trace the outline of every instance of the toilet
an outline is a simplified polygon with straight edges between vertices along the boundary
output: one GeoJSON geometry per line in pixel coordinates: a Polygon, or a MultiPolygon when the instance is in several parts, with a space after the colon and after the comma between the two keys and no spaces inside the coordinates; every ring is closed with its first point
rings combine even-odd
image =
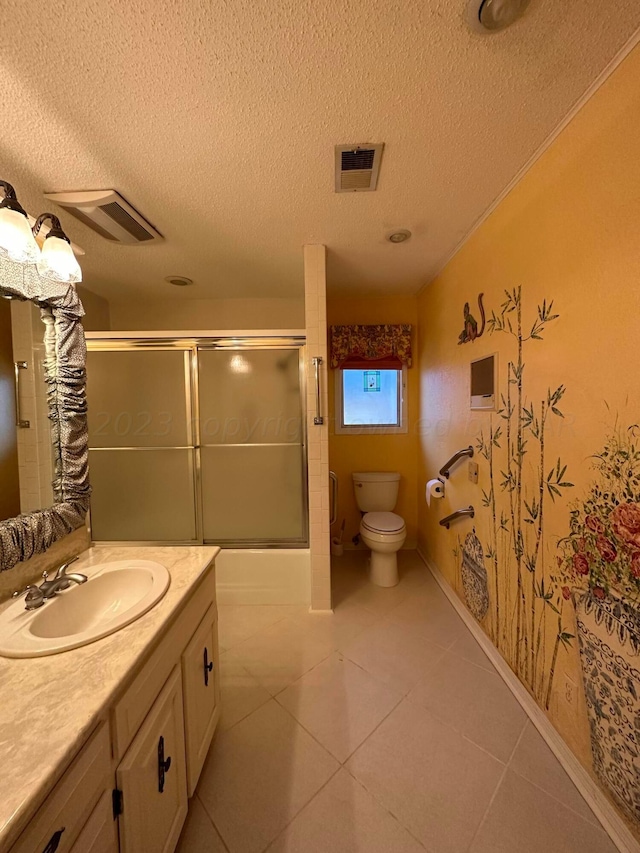
{"type": "Polygon", "coordinates": [[[402,547],[406,538],[406,527],[402,517],[392,512],[397,502],[400,478],[400,474],[396,472],[361,472],[352,474],[357,504],[363,515],[360,527],[360,534],[363,542],[371,550],[370,579],[373,584],[383,587],[392,587],[398,583],[397,551],[402,547]]]}

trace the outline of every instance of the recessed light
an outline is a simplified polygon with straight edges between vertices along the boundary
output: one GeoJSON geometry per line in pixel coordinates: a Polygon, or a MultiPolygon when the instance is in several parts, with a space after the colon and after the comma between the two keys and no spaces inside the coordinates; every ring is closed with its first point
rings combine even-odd
{"type": "Polygon", "coordinates": [[[467,23],[473,31],[485,34],[485,35],[498,32],[513,24],[524,12],[529,4],[530,0],[469,0],[466,12],[467,23]]]}
{"type": "Polygon", "coordinates": [[[164,280],[170,284],[178,287],[182,287],[189,286],[194,284],[193,280],[189,278],[181,276],[167,276],[164,280]]]}
{"type": "Polygon", "coordinates": [[[406,241],[412,236],[411,231],[404,229],[400,229],[402,230],[394,231],[387,235],[388,240],[393,243],[401,243],[406,241]]]}

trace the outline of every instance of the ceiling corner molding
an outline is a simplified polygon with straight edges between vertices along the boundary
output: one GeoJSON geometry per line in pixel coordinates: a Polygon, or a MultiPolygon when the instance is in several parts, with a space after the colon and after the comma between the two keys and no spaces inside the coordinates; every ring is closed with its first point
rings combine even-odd
{"type": "Polygon", "coordinates": [[[476,221],[440,266],[435,274],[417,290],[416,296],[420,296],[423,292],[441,273],[467,242],[518,184],[533,166],[552,145],[563,131],[590,100],[618,67],[640,42],[640,27],[634,33],[577,101],[562,120],[484,212],[476,221]]]}

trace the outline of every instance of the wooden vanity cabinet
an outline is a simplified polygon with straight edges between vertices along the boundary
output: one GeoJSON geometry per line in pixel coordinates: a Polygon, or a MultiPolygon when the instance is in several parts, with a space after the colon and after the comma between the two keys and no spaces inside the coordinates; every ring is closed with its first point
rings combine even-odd
{"type": "Polygon", "coordinates": [[[220,694],[218,665],[219,661],[217,611],[213,604],[203,618],[182,656],[183,689],[185,721],[188,790],[189,797],[193,796],[220,714],[220,694]]]}
{"type": "Polygon", "coordinates": [[[117,786],[122,795],[123,805],[119,821],[121,853],[171,853],[176,846],[188,809],[186,774],[185,737],[182,696],[182,681],[180,668],[176,667],[154,704],[116,772],[117,786]]]}
{"type": "Polygon", "coordinates": [[[211,569],[200,582],[143,665],[109,711],[109,720],[103,721],[29,823],[9,853],[173,853],[188,811],[188,798],[193,794],[220,715],[219,662],[215,573],[211,569]]]}
{"type": "Polygon", "coordinates": [[[106,853],[118,853],[119,849],[118,832],[118,827],[113,815],[112,795],[111,790],[107,790],[102,795],[99,801],[70,851],[70,853],[106,853]]]}
{"type": "MultiPolygon", "coordinates": [[[[92,736],[52,791],[11,850],[11,853],[80,853],[80,837],[85,834],[85,826],[91,823],[95,827],[104,808],[102,798],[106,793],[109,806],[111,799],[111,755],[108,725],[102,724],[92,736]]],[[[97,829],[94,833],[96,838],[95,849],[109,853],[117,851],[117,833],[111,812],[111,824],[97,829]]],[[[84,847],[84,853],[93,853],[93,847],[84,847]]]]}

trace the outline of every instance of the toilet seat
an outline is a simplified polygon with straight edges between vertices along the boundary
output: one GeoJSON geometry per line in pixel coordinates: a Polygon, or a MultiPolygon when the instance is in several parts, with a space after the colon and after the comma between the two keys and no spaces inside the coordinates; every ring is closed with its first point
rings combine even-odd
{"type": "Polygon", "coordinates": [[[367,530],[377,534],[397,534],[403,532],[405,528],[404,518],[392,512],[367,512],[362,519],[362,527],[367,530]]]}

